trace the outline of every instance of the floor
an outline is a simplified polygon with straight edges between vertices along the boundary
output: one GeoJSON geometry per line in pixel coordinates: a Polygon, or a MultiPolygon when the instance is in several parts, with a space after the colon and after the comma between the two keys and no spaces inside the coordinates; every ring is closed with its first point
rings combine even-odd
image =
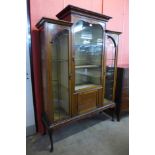
{"type": "Polygon", "coordinates": [[[54,150],[53,152],[49,152],[50,147],[49,138],[47,135],[43,136],[38,134],[33,136],[27,137],[27,155],[129,155],[129,117],[126,113],[121,117],[121,121],[119,122],[116,121],[112,122],[111,119],[106,116],[102,114],[96,116],[91,118],[79,121],[62,129],[62,128],[54,132],[53,138],[54,142],[54,150]]]}

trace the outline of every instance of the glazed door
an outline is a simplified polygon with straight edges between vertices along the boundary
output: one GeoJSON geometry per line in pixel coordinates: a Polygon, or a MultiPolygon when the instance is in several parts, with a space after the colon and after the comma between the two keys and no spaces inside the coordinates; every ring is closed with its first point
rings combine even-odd
{"type": "Polygon", "coordinates": [[[115,73],[116,61],[116,56],[117,52],[116,43],[113,37],[109,35],[107,35],[106,38],[106,69],[105,86],[104,103],[106,104],[107,101],[113,101],[114,99],[114,93],[115,79],[115,75],[116,71],[115,73]]]}
{"type": "Polygon", "coordinates": [[[99,24],[90,23],[82,20],[78,20],[74,25],[73,32],[73,44],[74,54],[73,56],[74,60],[75,78],[74,86],[75,84],[74,91],[84,90],[83,89],[95,88],[102,85],[101,78],[102,80],[102,62],[103,42],[103,29],[101,25],[99,24]]]}
{"type": "Polygon", "coordinates": [[[52,67],[50,69],[52,77],[51,79],[51,83],[52,91],[51,89],[52,95],[51,100],[53,112],[53,120],[56,122],[67,118],[70,117],[70,94],[69,96],[70,90],[70,82],[69,78],[70,68],[70,64],[69,66],[70,61],[69,56],[70,58],[70,42],[69,44],[70,36],[70,28],[65,26],[54,24],[48,24],[47,29],[48,29],[48,33],[47,33],[50,39],[50,47],[48,50],[50,49],[51,51],[51,63],[52,67]]]}

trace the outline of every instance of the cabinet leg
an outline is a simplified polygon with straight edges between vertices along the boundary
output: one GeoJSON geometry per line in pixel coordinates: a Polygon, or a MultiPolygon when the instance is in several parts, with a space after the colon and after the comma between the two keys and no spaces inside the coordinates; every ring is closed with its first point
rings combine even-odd
{"type": "Polygon", "coordinates": [[[112,121],[116,120],[115,119],[115,108],[112,108],[112,121]]]}
{"type": "Polygon", "coordinates": [[[117,115],[117,121],[120,121],[120,116],[119,112],[115,115],[117,115]]]}
{"type": "Polygon", "coordinates": [[[120,105],[117,105],[116,108],[116,113],[117,121],[120,121],[120,105]]]}
{"type": "Polygon", "coordinates": [[[53,138],[52,137],[53,133],[53,129],[51,129],[49,128],[49,124],[50,124],[45,113],[43,111],[42,115],[42,119],[44,128],[44,133],[42,134],[46,134],[46,131],[48,131],[48,133],[50,141],[51,146],[50,151],[51,153],[53,150],[53,138]]]}
{"type": "Polygon", "coordinates": [[[43,129],[44,127],[42,135],[44,135],[42,136],[46,135],[46,127],[44,123],[43,124],[43,129]]]}
{"type": "Polygon", "coordinates": [[[50,152],[54,151],[53,150],[53,142],[52,133],[53,133],[52,129],[49,129],[48,132],[50,140],[51,148],[50,147],[50,152]]]}

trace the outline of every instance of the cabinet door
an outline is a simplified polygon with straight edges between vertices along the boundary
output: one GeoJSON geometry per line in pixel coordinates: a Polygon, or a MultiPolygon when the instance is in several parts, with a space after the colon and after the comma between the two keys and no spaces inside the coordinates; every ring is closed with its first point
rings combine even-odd
{"type": "Polygon", "coordinates": [[[101,85],[102,73],[102,63],[103,43],[103,29],[101,25],[96,23],[90,23],[86,21],[80,20],[74,24],[73,31],[73,42],[74,56],[73,54],[74,59],[75,77],[75,91],[79,91],[78,90],[97,87],[101,85]]]}
{"type": "Polygon", "coordinates": [[[114,38],[112,36],[106,35],[106,70],[105,83],[105,87],[104,102],[105,104],[108,101],[113,101],[114,99],[114,93],[115,75],[116,59],[116,44],[114,38]]]}
{"type": "Polygon", "coordinates": [[[80,114],[91,110],[96,108],[96,107],[98,103],[98,92],[96,89],[95,91],[91,91],[80,93],[78,95],[78,113],[80,114]]]}
{"type": "Polygon", "coordinates": [[[70,43],[69,44],[70,36],[70,27],[65,26],[57,24],[47,23],[46,23],[45,27],[46,33],[45,31],[46,41],[46,47],[44,52],[48,54],[45,55],[45,61],[42,61],[48,64],[47,65],[47,70],[44,70],[43,76],[44,78],[46,73],[47,74],[46,78],[48,79],[46,84],[45,82],[45,87],[49,88],[45,92],[49,94],[47,98],[44,99],[48,100],[48,105],[52,105],[47,107],[48,108],[52,108],[52,112],[51,113],[53,122],[54,121],[58,121],[70,117],[70,94],[69,96],[70,90],[70,85],[69,74],[70,70],[69,66],[70,58],[69,60],[70,51],[70,47],[69,49],[70,43]]]}

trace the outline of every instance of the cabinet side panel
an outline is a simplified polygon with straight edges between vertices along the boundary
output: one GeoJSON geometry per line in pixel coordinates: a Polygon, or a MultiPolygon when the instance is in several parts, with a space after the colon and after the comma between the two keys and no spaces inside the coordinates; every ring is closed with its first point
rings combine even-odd
{"type": "Polygon", "coordinates": [[[46,94],[47,88],[46,90],[47,82],[47,76],[46,72],[47,74],[46,65],[47,65],[45,59],[46,56],[45,51],[45,31],[44,26],[40,31],[40,36],[41,50],[41,67],[42,81],[42,87],[43,93],[42,91],[43,95],[43,107],[45,112],[46,112],[47,106],[47,96],[46,98],[47,92],[46,94]]]}
{"type": "Polygon", "coordinates": [[[50,29],[48,27],[48,23],[45,24],[46,29],[45,34],[46,35],[45,42],[46,40],[45,45],[45,49],[47,65],[47,83],[48,81],[47,86],[47,110],[46,108],[48,119],[49,117],[50,122],[53,122],[54,118],[53,111],[52,96],[52,69],[51,71],[52,63],[52,52],[51,52],[52,50],[51,43],[50,43],[52,35],[51,37],[51,34],[50,29]]]}
{"type": "Polygon", "coordinates": [[[51,64],[50,47],[48,34],[48,30],[46,26],[46,23],[40,33],[41,41],[41,58],[42,68],[41,66],[42,70],[42,80],[43,94],[43,98],[44,110],[50,122],[52,122],[53,118],[52,114],[52,110],[51,95],[51,75],[50,68],[51,64]]]}

